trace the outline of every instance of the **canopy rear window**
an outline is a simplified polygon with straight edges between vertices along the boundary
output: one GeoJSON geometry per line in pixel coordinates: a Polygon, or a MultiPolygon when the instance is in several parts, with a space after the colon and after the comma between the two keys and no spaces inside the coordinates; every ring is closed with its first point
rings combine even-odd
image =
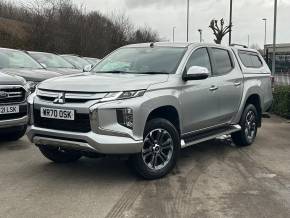
{"type": "Polygon", "coordinates": [[[254,52],[238,51],[239,57],[243,65],[248,68],[260,68],[264,65],[263,64],[258,54],[254,52]]]}

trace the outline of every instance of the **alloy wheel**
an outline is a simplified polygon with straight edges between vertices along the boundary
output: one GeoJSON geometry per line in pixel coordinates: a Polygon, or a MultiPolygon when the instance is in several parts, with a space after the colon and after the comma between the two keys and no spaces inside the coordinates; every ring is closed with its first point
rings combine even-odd
{"type": "Polygon", "coordinates": [[[245,125],[245,134],[247,138],[250,142],[252,142],[256,135],[256,128],[257,124],[256,123],[256,117],[255,113],[252,110],[248,111],[248,112],[246,116],[245,125]]]}
{"type": "Polygon", "coordinates": [[[155,129],[150,132],[147,135],[144,140],[144,144],[142,150],[142,158],[147,167],[151,169],[152,170],[158,170],[162,169],[167,166],[170,161],[172,157],[174,147],[172,138],[168,131],[167,131],[163,129],[155,129]]]}

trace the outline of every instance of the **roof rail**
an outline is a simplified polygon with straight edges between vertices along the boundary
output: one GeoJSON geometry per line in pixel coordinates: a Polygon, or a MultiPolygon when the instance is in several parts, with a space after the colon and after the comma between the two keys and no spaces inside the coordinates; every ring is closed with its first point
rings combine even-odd
{"type": "Polygon", "coordinates": [[[232,44],[229,46],[239,46],[244,48],[248,48],[248,46],[241,44],[232,44]]]}

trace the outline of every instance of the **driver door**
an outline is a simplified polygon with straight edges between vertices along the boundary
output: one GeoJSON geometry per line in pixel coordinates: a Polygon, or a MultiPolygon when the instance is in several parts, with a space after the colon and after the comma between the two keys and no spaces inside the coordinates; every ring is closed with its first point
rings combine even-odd
{"type": "MultiPolygon", "coordinates": [[[[182,103],[183,121],[183,125],[184,133],[188,133],[199,130],[214,126],[219,124],[218,118],[219,112],[219,104],[217,95],[216,84],[216,79],[211,76],[206,79],[200,80],[191,80],[184,82],[184,85],[182,95],[182,103]]],[[[195,50],[191,55],[186,65],[185,72],[192,66],[197,66],[204,67],[208,69],[211,75],[212,70],[212,66],[207,48],[203,47],[195,50]]]]}

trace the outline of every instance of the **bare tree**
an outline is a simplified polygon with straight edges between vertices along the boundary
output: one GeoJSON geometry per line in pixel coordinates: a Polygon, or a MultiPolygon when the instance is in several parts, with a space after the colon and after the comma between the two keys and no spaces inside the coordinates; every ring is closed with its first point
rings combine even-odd
{"type": "Polygon", "coordinates": [[[149,27],[147,26],[143,27],[145,28],[140,28],[136,30],[133,36],[132,41],[133,42],[153,42],[160,41],[158,34],[149,27]]]}
{"type": "Polygon", "coordinates": [[[229,34],[230,28],[232,25],[231,24],[227,26],[227,24],[225,27],[225,23],[223,18],[219,21],[220,23],[220,25],[219,26],[218,20],[213,19],[210,23],[209,28],[213,30],[214,36],[215,34],[216,39],[214,39],[215,43],[217,44],[221,44],[223,38],[228,32],[229,34]]]}
{"type": "Polygon", "coordinates": [[[27,30],[28,40],[25,44],[20,41],[18,44],[6,40],[7,47],[17,47],[29,50],[36,50],[59,53],[72,53],[81,55],[101,58],[113,50],[121,46],[132,43],[159,41],[158,34],[149,27],[143,27],[136,29],[124,14],[118,14],[104,15],[96,11],[87,13],[82,6],[77,6],[70,0],[28,0],[19,7],[7,2],[0,1],[0,15],[11,20],[27,24],[30,28],[27,30]]]}

